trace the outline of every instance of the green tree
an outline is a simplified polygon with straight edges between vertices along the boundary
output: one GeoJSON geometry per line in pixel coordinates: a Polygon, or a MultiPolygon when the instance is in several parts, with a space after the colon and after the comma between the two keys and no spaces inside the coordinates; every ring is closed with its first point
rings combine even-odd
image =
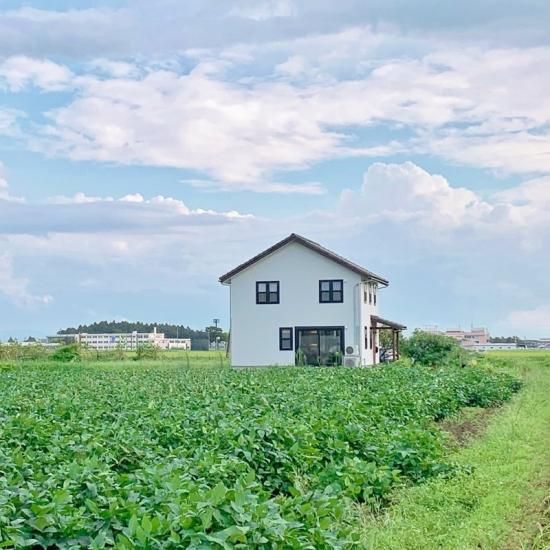
{"type": "Polygon", "coordinates": [[[219,341],[223,339],[223,330],[221,327],[217,327],[213,325],[212,325],[205,328],[205,332],[208,334],[208,338],[210,343],[215,342],[219,337],[219,341]]]}
{"type": "Polygon", "coordinates": [[[509,336],[505,337],[499,336],[501,337],[496,336],[498,337],[490,337],[489,340],[492,343],[519,343],[521,339],[517,336],[509,336]]]}
{"type": "Polygon", "coordinates": [[[407,356],[415,363],[425,366],[441,366],[449,362],[454,359],[457,360],[461,355],[462,351],[457,341],[453,338],[443,335],[430,333],[419,330],[415,330],[411,337],[404,340],[402,348],[403,354],[407,356]]]}

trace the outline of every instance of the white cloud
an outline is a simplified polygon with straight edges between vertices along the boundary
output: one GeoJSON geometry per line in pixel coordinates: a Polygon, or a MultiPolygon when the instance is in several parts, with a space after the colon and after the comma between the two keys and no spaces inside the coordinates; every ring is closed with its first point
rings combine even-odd
{"type": "Polygon", "coordinates": [[[64,11],[44,10],[25,7],[18,10],[0,11],[0,55],[29,55],[34,56],[51,55],[72,56],[76,57],[93,55],[94,57],[126,49],[124,41],[129,40],[127,19],[128,13],[123,10],[88,9],[64,11]]]}
{"type": "Polygon", "coordinates": [[[25,306],[48,305],[53,301],[53,297],[47,294],[43,295],[38,295],[32,294],[29,290],[29,280],[23,277],[19,277],[15,274],[13,264],[13,259],[11,255],[3,252],[0,256],[0,293],[7,297],[13,303],[18,306],[25,306]]]}
{"type": "Polygon", "coordinates": [[[247,186],[242,184],[237,188],[233,185],[218,181],[199,179],[185,179],[180,181],[196,188],[208,191],[250,191],[258,193],[298,194],[307,195],[322,195],[326,193],[326,190],[322,183],[318,182],[293,183],[273,182],[256,182],[247,186]]]}
{"type": "Polygon", "coordinates": [[[66,67],[45,59],[37,59],[24,56],[15,56],[7,59],[0,63],[0,86],[8,89],[11,91],[19,91],[28,86],[34,86],[47,91],[58,91],[63,90],[73,77],[72,72],[66,67]]]}
{"type": "Polygon", "coordinates": [[[253,218],[251,214],[242,214],[234,210],[223,212],[207,209],[190,209],[180,200],[168,197],[158,196],[148,199],[136,195],[126,196],[119,199],[91,197],[79,193],[72,198],[57,197],[43,204],[0,201],[0,234],[8,235],[25,234],[76,233],[101,233],[134,232],[142,234],[162,234],[211,225],[229,224],[253,218]]]}
{"type": "MultiPolygon", "coordinates": [[[[191,209],[179,199],[160,196],[148,198],[139,193],[122,197],[92,197],[82,194],[54,201],[58,204],[26,204],[24,210],[0,211],[0,223],[7,249],[34,281],[33,265],[39,265],[40,279],[46,281],[49,293],[56,296],[69,281],[95,281],[86,293],[107,292],[114,297],[129,293],[157,292],[170,294],[184,287],[195,293],[215,293],[216,276],[293,231],[306,234],[391,279],[393,288],[384,299],[384,311],[391,317],[392,309],[421,323],[432,317],[466,323],[483,317],[492,326],[526,304],[532,304],[549,289],[546,274],[550,269],[550,219],[543,215],[547,210],[544,180],[532,180],[484,198],[466,188],[456,187],[442,175],[432,174],[410,162],[399,164],[374,163],[365,174],[362,185],[343,193],[336,206],[292,218],[276,214],[268,219],[245,217],[231,210],[221,213],[206,209],[191,209]],[[535,226],[525,222],[524,208],[531,208],[530,218],[539,220],[535,226]],[[527,265],[530,273],[529,285],[521,283],[527,265]]],[[[511,326],[499,325],[506,334],[511,326]]]]}
{"type": "MultiPolygon", "coordinates": [[[[483,50],[474,48],[454,49],[438,43],[422,44],[434,50],[417,58],[388,58],[382,46],[388,37],[374,34],[368,29],[357,28],[316,40],[324,45],[322,60],[313,60],[313,37],[298,56],[290,49],[297,45],[289,42],[254,50],[242,46],[231,51],[206,52],[190,72],[144,65],[134,72],[123,63],[122,76],[72,75],[68,68],[26,58],[11,58],[4,61],[6,81],[13,90],[32,83],[48,91],[64,85],[74,90],[71,101],[45,113],[48,124],[33,127],[28,139],[32,149],[73,159],[193,169],[226,188],[292,193],[288,185],[270,181],[276,171],[303,169],[323,160],[353,156],[382,157],[397,153],[432,154],[463,164],[510,173],[550,173],[550,101],[546,92],[550,87],[550,77],[544,69],[550,62],[550,47],[483,50]],[[376,127],[394,128],[396,137],[378,138],[374,144],[361,137],[360,127],[370,130],[376,127]],[[265,63],[266,74],[244,79],[232,76],[234,72],[251,69],[247,54],[260,66],[265,63]],[[375,56],[366,66],[361,56],[354,55],[353,49],[371,51],[375,56]],[[521,94],[515,93],[520,80],[525,91],[521,94]],[[348,63],[344,76],[341,72],[342,63],[348,63]],[[329,45],[340,47],[331,52],[329,45]]],[[[316,186],[304,184],[293,192],[320,193],[316,186]]]]}
{"type": "Polygon", "coordinates": [[[496,193],[494,198],[507,202],[521,206],[531,203],[538,204],[540,208],[550,206],[550,176],[546,176],[526,181],[517,186],[496,193]]]}
{"type": "Polygon", "coordinates": [[[468,189],[452,187],[443,176],[431,174],[411,162],[400,164],[390,164],[378,163],[372,164],[364,175],[363,184],[359,191],[346,190],[342,194],[339,209],[340,213],[347,213],[351,216],[362,217],[366,220],[375,221],[386,219],[394,220],[406,223],[413,222],[429,228],[450,229],[470,224],[477,223],[492,212],[492,206],[468,189]]]}
{"type": "Polygon", "coordinates": [[[201,208],[191,209],[180,199],[159,195],[147,199],[140,193],[127,194],[119,198],[108,196],[91,196],[81,192],[76,193],[71,197],[61,195],[49,197],[43,202],[26,202],[23,198],[11,196],[8,191],[8,184],[4,176],[3,167],[0,162],[0,235],[45,235],[53,233],[70,234],[95,234],[134,232],[142,234],[166,234],[213,225],[222,225],[237,224],[242,221],[254,219],[254,215],[241,213],[235,210],[221,211],[201,208]]]}
{"type": "Polygon", "coordinates": [[[500,253],[508,261],[531,261],[533,266],[543,264],[542,270],[550,269],[550,218],[548,214],[549,178],[542,178],[526,181],[505,191],[492,193],[484,197],[466,188],[452,186],[448,180],[440,175],[430,173],[410,161],[400,164],[374,163],[364,175],[361,189],[344,189],[335,210],[321,213],[321,220],[328,216],[330,227],[339,226],[357,234],[375,227],[382,232],[384,225],[395,240],[403,239],[402,232],[409,232],[418,242],[431,243],[441,243],[453,250],[457,259],[463,255],[469,256],[468,261],[478,255],[488,254],[482,261],[498,262],[500,253]]]}
{"type": "Polygon", "coordinates": [[[189,168],[207,173],[228,184],[251,186],[255,182],[261,187],[265,174],[277,168],[301,167],[314,160],[321,160],[336,147],[341,138],[337,134],[322,130],[318,121],[298,115],[306,100],[284,85],[261,87],[256,91],[214,80],[197,73],[182,76],[166,71],[149,73],[142,81],[86,79],[82,96],[68,106],[49,112],[51,124],[45,128],[42,138],[34,142],[35,147],[77,160],[96,160],[122,163],[189,168]]]}
{"type": "Polygon", "coordinates": [[[139,69],[135,64],[122,61],[119,61],[102,58],[98,58],[91,61],[88,65],[92,70],[97,70],[109,76],[117,78],[134,77],[139,75],[139,69]]]}
{"type": "Polygon", "coordinates": [[[71,197],[60,195],[49,197],[46,202],[50,204],[82,204],[106,201],[112,202],[115,199],[112,197],[107,197],[91,196],[84,194],[86,193],[78,192],[71,197]]]}
{"type": "Polygon", "coordinates": [[[488,44],[519,44],[548,43],[549,8],[546,2],[529,2],[529,7],[515,2],[499,2],[499,10],[489,9],[485,3],[468,0],[458,3],[446,3],[445,9],[434,10],[432,1],[417,0],[413,9],[396,9],[395,3],[382,0],[363,2],[344,0],[333,2],[314,0],[236,0],[221,3],[215,0],[159,0],[155,2],[133,0],[120,9],[96,8],[57,10],[36,9],[28,7],[0,12],[0,55],[22,54],[72,57],[77,59],[145,54],[165,58],[190,48],[219,47],[242,43],[257,44],[300,38],[306,36],[334,33],[354,25],[385,29],[394,28],[409,36],[433,36],[452,41],[467,40],[488,44]]]}

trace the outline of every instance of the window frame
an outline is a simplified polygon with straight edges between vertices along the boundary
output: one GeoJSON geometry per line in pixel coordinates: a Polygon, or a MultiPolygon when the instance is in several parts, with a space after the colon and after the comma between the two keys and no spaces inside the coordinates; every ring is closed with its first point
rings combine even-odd
{"type": "Polygon", "coordinates": [[[272,305],[280,303],[280,281],[270,280],[272,281],[256,281],[256,287],[255,285],[256,293],[255,292],[256,299],[256,305],[272,305]],[[259,291],[259,284],[263,284],[267,285],[264,294],[266,294],[266,301],[259,301],[259,295],[263,293],[259,291]],[[273,292],[269,290],[269,284],[277,284],[277,290],[273,292]],[[269,298],[271,294],[276,294],[276,301],[270,301],[269,298]]]}
{"type": "Polygon", "coordinates": [[[324,279],[319,281],[319,303],[325,304],[332,303],[344,303],[344,279],[324,279]],[[340,292],[341,298],[340,300],[334,300],[334,292],[340,292]],[[327,292],[329,293],[329,300],[322,300],[322,294],[327,292]],[[322,283],[329,283],[329,290],[322,290],[322,283]],[[340,290],[335,290],[333,287],[334,283],[340,283],[340,290]]]}
{"type": "Polygon", "coordinates": [[[294,331],[293,327],[279,327],[279,351],[294,351],[294,331]],[[283,339],[283,333],[284,329],[289,331],[289,337],[283,339]],[[287,348],[283,347],[283,341],[288,341],[290,346],[287,348]]]}

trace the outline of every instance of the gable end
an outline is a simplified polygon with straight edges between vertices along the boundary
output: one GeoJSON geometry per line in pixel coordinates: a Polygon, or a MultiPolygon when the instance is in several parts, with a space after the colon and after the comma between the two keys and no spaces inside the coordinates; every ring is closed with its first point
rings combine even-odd
{"type": "Polygon", "coordinates": [[[223,275],[219,279],[220,283],[225,284],[229,284],[232,277],[290,243],[296,242],[347,268],[367,279],[375,281],[382,285],[389,286],[389,281],[369,271],[337,254],[329,250],[317,243],[297,234],[293,233],[287,237],[223,275]]]}

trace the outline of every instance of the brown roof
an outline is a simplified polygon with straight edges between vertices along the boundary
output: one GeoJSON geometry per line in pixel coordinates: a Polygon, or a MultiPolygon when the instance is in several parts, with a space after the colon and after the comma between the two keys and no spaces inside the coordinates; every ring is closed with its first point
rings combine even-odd
{"type": "Polygon", "coordinates": [[[371,323],[374,324],[378,324],[393,328],[397,330],[406,330],[406,326],[393,321],[387,320],[378,316],[374,315],[371,315],[371,323]]]}
{"type": "Polygon", "coordinates": [[[288,244],[294,242],[299,243],[314,251],[359,274],[366,279],[372,279],[386,286],[390,283],[386,279],[373,273],[329,250],[317,243],[297,234],[293,233],[287,237],[245,262],[220,277],[219,280],[222,284],[228,282],[233,276],[288,244]]]}

